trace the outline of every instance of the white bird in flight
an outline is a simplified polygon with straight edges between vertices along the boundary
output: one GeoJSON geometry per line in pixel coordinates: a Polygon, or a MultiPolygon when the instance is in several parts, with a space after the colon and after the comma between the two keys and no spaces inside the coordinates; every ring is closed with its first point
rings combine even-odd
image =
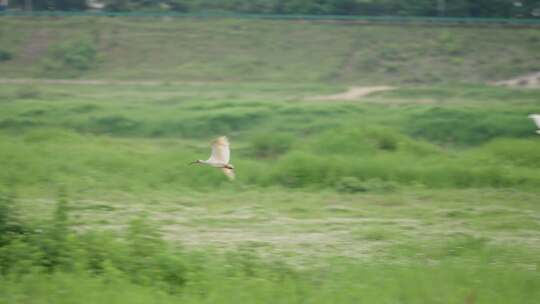
{"type": "Polygon", "coordinates": [[[533,120],[538,128],[539,130],[536,131],[536,133],[540,134],[540,114],[532,114],[528,116],[529,118],[533,119],[533,120]]]}
{"type": "Polygon", "coordinates": [[[229,164],[230,157],[230,153],[229,142],[226,136],[221,136],[212,141],[211,148],[212,146],[212,152],[210,158],[207,160],[197,160],[189,164],[206,164],[216,168],[221,168],[224,173],[230,180],[234,180],[235,176],[234,172],[234,168],[232,164],[229,164]]]}

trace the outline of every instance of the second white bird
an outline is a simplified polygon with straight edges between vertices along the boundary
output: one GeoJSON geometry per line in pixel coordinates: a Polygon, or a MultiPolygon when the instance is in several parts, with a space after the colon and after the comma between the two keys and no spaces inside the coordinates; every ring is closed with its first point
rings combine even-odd
{"type": "MultiPolygon", "coordinates": [[[[538,114],[533,114],[529,115],[529,118],[533,119],[533,120],[535,123],[538,129],[540,129],[540,115],[538,114]]],[[[535,131],[539,134],[540,134],[540,130],[535,131]]]]}

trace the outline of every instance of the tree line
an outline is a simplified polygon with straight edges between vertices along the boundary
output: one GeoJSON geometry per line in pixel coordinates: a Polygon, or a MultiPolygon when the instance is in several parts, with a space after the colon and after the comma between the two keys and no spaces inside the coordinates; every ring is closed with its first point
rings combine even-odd
{"type": "Polygon", "coordinates": [[[540,18],[540,0],[10,0],[9,7],[14,8],[40,10],[57,10],[66,11],[96,9],[111,11],[154,11],[191,12],[195,13],[206,12],[223,12],[261,14],[300,14],[333,15],[393,16],[434,16],[457,17],[494,17],[517,18],[540,18]]]}

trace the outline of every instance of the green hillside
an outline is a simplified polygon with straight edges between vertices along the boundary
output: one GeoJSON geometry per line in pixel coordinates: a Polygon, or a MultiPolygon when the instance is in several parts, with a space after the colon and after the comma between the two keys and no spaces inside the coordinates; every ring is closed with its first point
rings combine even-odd
{"type": "Polygon", "coordinates": [[[342,83],[369,84],[461,82],[480,82],[503,79],[540,69],[540,32],[533,28],[519,28],[485,27],[372,25],[346,22],[308,21],[171,18],[110,18],[86,17],[46,18],[2,17],[0,21],[0,74],[4,78],[64,78],[103,79],[143,79],[193,81],[336,82],[342,83]]]}

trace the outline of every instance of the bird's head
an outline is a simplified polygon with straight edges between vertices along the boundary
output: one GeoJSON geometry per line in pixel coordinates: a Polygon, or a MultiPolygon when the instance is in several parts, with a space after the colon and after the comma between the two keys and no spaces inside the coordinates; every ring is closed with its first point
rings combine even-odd
{"type": "Polygon", "coordinates": [[[202,160],[196,160],[192,162],[188,165],[196,164],[198,164],[202,163],[202,160]]]}

